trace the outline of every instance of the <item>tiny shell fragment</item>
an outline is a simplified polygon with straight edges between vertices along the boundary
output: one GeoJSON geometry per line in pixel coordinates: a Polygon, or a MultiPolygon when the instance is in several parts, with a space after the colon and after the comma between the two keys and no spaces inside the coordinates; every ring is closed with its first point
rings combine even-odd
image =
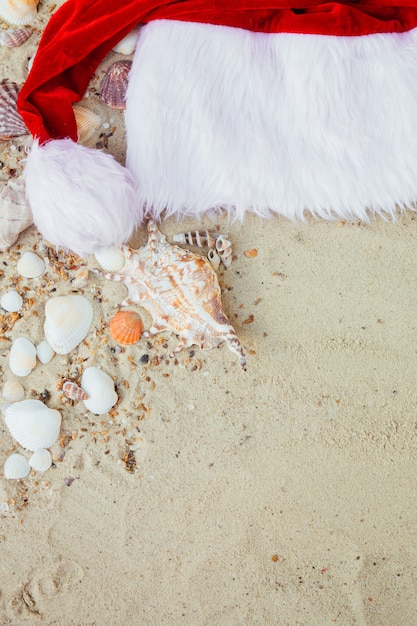
{"type": "Polygon", "coordinates": [[[245,251],[244,252],[245,256],[249,257],[250,258],[256,257],[258,254],[258,250],[256,249],[249,249],[245,251]]]}

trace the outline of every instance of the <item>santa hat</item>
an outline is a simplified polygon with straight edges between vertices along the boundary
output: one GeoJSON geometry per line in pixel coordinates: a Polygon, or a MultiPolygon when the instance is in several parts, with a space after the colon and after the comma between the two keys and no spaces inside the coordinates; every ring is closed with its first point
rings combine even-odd
{"type": "Polygon", "coordinates": [[[119,4],[107,0],[67,0],[49,21],[42,38],[31,71],[19,95],[18,109],[35,140],[25,167],[26,190],[37,227],[50,242],[85,254],[103,245],[119,244],[128,239],[145,215],[195,215],[223,206],[241,218],[248,209],[264,216],[274,211],[295,219],[308,211],[323,217],[341,216],[366,218],[368,212],[395,214],[396,206],[407,206],[417,199],[417,4],[408,0],[369,0],[352,3],[309,0],[125,0],[119,4]],[[126,111],[127,161],[125,168],[107,154],[79,145],[72,104],[82,99],[94,70],[114,45],[139,23],[144,24],[130,74],[126,111]]]}

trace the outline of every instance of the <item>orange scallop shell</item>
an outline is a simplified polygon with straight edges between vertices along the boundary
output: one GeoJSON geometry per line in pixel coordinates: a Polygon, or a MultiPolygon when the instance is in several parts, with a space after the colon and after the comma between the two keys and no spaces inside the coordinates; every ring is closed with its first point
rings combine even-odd
{"type": "Polygon", "coordinates": [[[142,322],[140,317],[135,311],[118,311],[110,321],[109,324],[109,332],[113,339],[119,344],[128,345],[135,343],[140,339],[142,332],[142,322]]]}

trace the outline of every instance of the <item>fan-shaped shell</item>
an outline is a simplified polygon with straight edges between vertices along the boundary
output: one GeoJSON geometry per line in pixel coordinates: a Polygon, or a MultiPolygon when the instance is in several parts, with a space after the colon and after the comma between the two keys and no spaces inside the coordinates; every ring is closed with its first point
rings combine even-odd
{"type": "Polygon", "coordinates": [[[94,255],[103,270],[110,272],[118,272],[124,267],[125,263],[125,258],[123,253],[119,246],[104,246],[95,251],[94,255]]]}
{"type": "Polygon", "coordinates": [[[31,251],[25,251],[22,255],[17,263],[17,270],[20,275],[27,278],[34,278],[40,276],[44,272],[45,268],[45,264],[44,260],[35,253],[31,251]]]}
{"type": "Polygon", "coordinates": [[[92,137],[101,124],[101,120],[99,116],[89,109],[80,105],[74,105],[73,107],[74,115],[76,120],[78,137],[78,142],[83,143],[92,137]]]}
{"type": "Polygon", "coordinates": [[[33,29],[29,27],[25,27],[17,29],[8,29],[0,32],[0,45],[11,48],[19,46],[26,42],[33,33],[33,29]]]}
{"type": "Polygon", "coordinates": [[[52,464],[52,456],[50,452],[46,449],[42,448],[35,451],[29,459],[29,465],[35,470],[39,472],[44,472],[50,468],[52,464]]]}
{"type": "Polygon", "coordinates": [[[118,397],[114,387],[114,383],[110,376],[100,368],[93,366],[85,369],[82,376],[81,383],[81,388],[90,396],[84,402],[86,408],[95,414],[100,415],[106,413],[116,404],[118,397]]]}
{"type": "Polygon", "coordinates": [[[28,375],[36,367],[36,349],[32,342],[27,337],[18,337],[12,344],[9,355],[9,365],[11,370],[16,376],[23,377],[28,375]]]}
{"type": "Polygon", "coordinates": [[[128,82],[128,78],[132,63],[131,61],[116,61],[108,69],[102,81],[100,91],[100,95],[102,99],[107,105],[117,109],[126,109],[126,94],[128,82]]]}
{"type": "Polygon", "coordinates": [[[3,79],[0,83],[0,141],[6,141],[13,137],[25,135],[29,132],[22,118],[17,110],[17,99],[19,91],[18,85],[8,79],[3,79]]]}
{"type": "Polygon", "coordinates": [[[109,331],[113,339],[118,343],[124,345],[130,345],[136,343],[140,339],[142,332],[142,322],[140,316],[134,311],[118,311],[109,322],[109,331]]]}
{"type": "Polygon", "coordinates": [[[10,290],[2,295],[0,300],[0,304],[2,308],[9,312],[16,312],[21,309],[23,304],[23,300],[19,293],[15,290],[10,290]]]}
{"type": "Polygon", "coordinates": [[[0,250],[6,249],[12,245],[17,240],[20,233],[30,226],[33,222],[32,212],[27,202],[24,189],[23,181],[19,179],[15,180],[10,180],[6,183],[0,183],[0,250]]]}
{"type": "Polygon", "coordinates": [[[43,339],[36,348],[37,356],[39,360],[42,364],[46,364],[50,362],[55,354],[53,349],[47,341],[43,339]]]}
{"type": "Polygon", "coordinates": [[[41,448],[49,448],[58,440],[61,423],[61,415],[59,411],[49,408],[39,400],[31,399],[27,399],[12,404],[5,410],[5,422],[13,438],[23,447],[31,451],[35,451],[41,448]]]}
{"type": "Polygon", "coordinates": [[[93,318],[93,308],[90,302],[84,296],[78,295],[68,295],[52,298],[46,303],[45,310],[46,320],[45,318],[44,330],[46,339],[55,352],[59,354],[68,354],[85,338],[89,331],[93,318]]]}
{"type": "Polygon", "coordinates": [[[140,27],[136,27],[121,40],[119,42],[113,49],[114,52],[125,55],[131,55],[135,50],[137,42],[139,37],[140,27]]]}
{"type": "Polygon", "coordinates": [[[24,389],[22,385],[18,381],[12,380],[7,380],[4,385],[2,392],[2,396],[6,401],[11,402],[18,402],[24,398],[24,389]]]}
{"type": "Polygon", "coordinates": [[[11,25],[24,25],[32,22],[37,12],[37,8],[39,0],[0,0],[0,17],[11,25]]]}
{"type": "Polygon", "coordinates": [[[4,464],[4,477],[7,479],[21,479],[25,478],[29,475],[30,471],[30,466],[28,460],[21,454],[16,453],[9,456],[6,460],[4,464]]]}

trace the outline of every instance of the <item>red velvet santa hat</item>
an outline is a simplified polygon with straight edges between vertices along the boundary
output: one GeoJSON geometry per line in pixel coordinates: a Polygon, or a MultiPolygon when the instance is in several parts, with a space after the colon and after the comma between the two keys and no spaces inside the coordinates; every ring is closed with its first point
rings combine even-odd
{"type": "Polygon", "coordinates": [[[198,214],[222,205],[242,216],[247,209],[266,215],[270,209],[295,218],[308,210],[318,215],[365,215],[367,211],[395,213],[395,204],[405,205],[417,199],[417,121],[417,4],[409,0],[371,0],[353,3],[306,0],[185,0],[181,1],[127,0],[119,4],[106,0],[68,0],[48,22],[29,76],[19,95],[18,108],[35,140],[25,170],[27,192],[37,226],[48,241],[86,254],[103,245],[119,244],[128,239],[146,211],[155,214],[198,214]],[[72,104],[80,100],[98,63],[136,24],[152,22],[135,59],[128,96],[134,104],[127,111],[128,167],[124,168],[107,154],[78,145],[72,104]],[[158,72],[163,80],[185,83],[185,93],[204,91],[204,98],[196,98],[196,111],[188,111],[182,135],[170,123],[163,95],[174,91],[169,110],[177,106],[176,85],[158,84],[158,72]],[[224,96],[221,107],[206,126],[201,121],[224,96]],[[222,141],[226,158],[215,163],[222,141]],[[205,179],[214,190],[201,191],[205,179]],[[210,66],[222,65],[210,75],[210,66]],[[303,98],[310,108],[299,106],[303,98]],[[174,187],[181,187],[181,194],[174,193],[174,187]]]}

